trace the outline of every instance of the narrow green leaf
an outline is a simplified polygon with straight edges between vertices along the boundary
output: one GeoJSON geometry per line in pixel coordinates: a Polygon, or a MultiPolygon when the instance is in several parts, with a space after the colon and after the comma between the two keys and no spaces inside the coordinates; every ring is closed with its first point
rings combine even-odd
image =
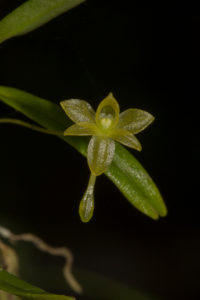
{"type": "Polygon", "coordinates": [[[110,178],[124,195],[136,208],[145,214],[154,219],[158,219],[160,215],[162,217],[167,216],[167,210],[166,206],[158,189],[153,181],[147,172],[131,153],[122,146],[120,144],[116,144],[116,149],[114,158],[113,162],[107,172],[108,177],[110,178]]]}
{"type": "Polygon", "coordinates": [[[5,17],[0,21],[0,43],[6,40],[15,36],[27,33],[39,27],[61,14],[67,11],[85,1],[86,0],[28,0],[5,17]]]}
{"type": "MultiPolygon", "coordinates": [[[[167,210],[164,202],[155,184],[146,171],[130,152],[129,152],[122,146],[116,143],[116,149],[113,161],[106,174],[110,178],[129,201],[133,205],[142,212],[152,218],[157,219],[161,216],[166,216],[167,210]]],[[[48,129],[55,131],[64,131],[70,124],[70,122],[63,110],[58,105],[25,92],[13,88],[0,86],[0,98],[3,102],[21,112],[28,117],[48,129]]],[[[88,139],[84,137],[75,137],[61,136],[61,138],[78,150],[82,154],[86,156],[87,151],[88,139]]]]}
{"type": "Polygon", "coordinates": [[[11,274],[0,268],[0,290],[2,290],[10,294],[22,297],[26,299],[45,300],[56,300],[54,299],[61,300],[75,300],[73,299],[75,298],[62,295],[57,295],[48,293],[41,289],[30,284],[11,274]]]}

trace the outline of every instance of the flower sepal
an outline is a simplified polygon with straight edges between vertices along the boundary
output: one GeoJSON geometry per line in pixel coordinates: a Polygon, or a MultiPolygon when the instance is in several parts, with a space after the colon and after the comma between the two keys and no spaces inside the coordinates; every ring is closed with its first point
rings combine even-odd
{"type": "Polygon", "coordinates": [[[79,209],[79,214],[82,221],[82,222],[86,223],[92,218],[94,209],[94,189],[96,178],[96,176],[91,173],[88,185],[86,190],[80,202],[79,209]]]}

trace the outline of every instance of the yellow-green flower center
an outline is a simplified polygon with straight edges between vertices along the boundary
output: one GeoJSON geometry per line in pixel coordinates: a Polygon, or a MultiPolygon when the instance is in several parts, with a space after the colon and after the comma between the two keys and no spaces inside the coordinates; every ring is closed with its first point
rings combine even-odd
{"type": "Polygon", "coordinates": [[[102,118],[100,121],[101,125],[103,129],[107,129],[111,126],[112,122],[112,119],[110,118],[102,118]]]}

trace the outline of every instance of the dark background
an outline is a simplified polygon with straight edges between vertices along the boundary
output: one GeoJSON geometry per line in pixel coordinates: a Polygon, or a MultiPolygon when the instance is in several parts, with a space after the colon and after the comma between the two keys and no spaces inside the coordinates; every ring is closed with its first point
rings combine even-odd
{"type": "MultiPolygon", "coordinates": [[[[156,119],[152,125],[138,136],[143,146],[142,153],[132,152],[149,172],[161,191],[169,210],[168,216],[158,221],[153,221],[133,208],[110,181],[104,176],[98,177],[95,194],[95,211],[93,219],[87,224],[81,224],[78,214],[78,205],[88,180],[89,172],[85,158],[81,157],[75,150],[55,137],[47,136],[10,125],[0,125],[1,140],[0,211],[1,225],[7,226],[15,232],[33,232],[54,246],[66,245],[73,251],[75,258],[75,267],[92,271],[124,283],[161,299],[198,299],[200,238],[199,203],[199,107],[199,46],[200,18],[189,7],[175,8],[159,7],[155,8],[131,6],[130,2],[104,1],[88,1],[82,5],[57,18],[34,32],[7,41],[0,46],[0,84],[18,88],[58,103],[63,99],[80,98],[87,100],[96,108],[100,100],[112,91],[119,102],[122,110],[132,107],[144,109],[153,114],[156,119]]],[[[28,252],[34,251],[30,263],[34,266],[22,271],[27,280],[54,291],[45,278],[37,274],[38,270],[48,268],[48,275],[57,265],[57,261],[35,251],[30,247],[20,256],[28,261],[28,252]]],[[[24,1],[1,1],[0,10],[1,18],[24,1]]],[[[0,103],[0,117],[21,117],[18,113],[0,103]]],[[[83,295],[80,299],[90,299],[83,295]]]]}

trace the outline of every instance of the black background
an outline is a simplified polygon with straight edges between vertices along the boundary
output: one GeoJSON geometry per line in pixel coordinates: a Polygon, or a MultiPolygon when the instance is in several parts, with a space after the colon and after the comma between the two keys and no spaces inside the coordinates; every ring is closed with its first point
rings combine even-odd
{"type": "MultiPolygon", "coordinates": [[[[89,176],[86,160],[73,149],[55,137],[44,135],[8,125],[0,125],[1,141],[0,210],[1,224],[17,232],[33,232],[52,244],[69,246],[75,256],[75,267],[90,270],[120,281],[163,299],[198,299],[200,242],[199,237],[200,226],[199,215],[199,107],[199,46],[200,18],[188,7],[177,8],[159,7],[139,7],[130,2],[104,1],[88,1],[82,5],[57,18],[34,32],[7,41],[0,46],[0,84],[18,88],[55,102],[73,97],[87,100],[96,108],[100,100],[112,91],[119,102],[122,110],[132,107],[144,109],[153,114],[156,119],[152,125],[138,136],[143,146],[142,153],[133,153],[150,173],[162,193],[169,210],[168,216],[158,221],[153,221],[134,209],[106,177],[102,176],[97,180],[95,196],[95,215],[89,224],[81,224],[78,214],[78,205],[89,176]]],[[[0,10],[1,18],[24,1],[1,1],[0,10]]],[[[22,270],[27,280],[53,290],[41,276],[22,270]]],[[[32,265],[47,267],[51,260],[35,252],[32,265]]],[[[0,117],[22,117],[17,113],[0,103],[0,117]]],[[[79,299],[88,299],[85,295],[79,299]]]]}

